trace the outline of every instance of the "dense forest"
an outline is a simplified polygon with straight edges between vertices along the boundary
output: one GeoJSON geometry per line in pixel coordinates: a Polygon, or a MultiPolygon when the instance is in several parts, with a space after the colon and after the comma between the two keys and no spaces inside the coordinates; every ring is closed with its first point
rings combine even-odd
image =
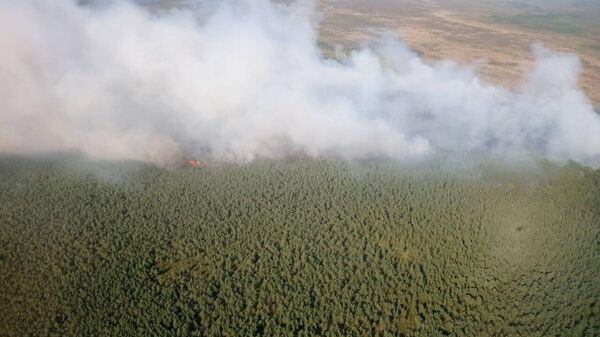
{"type": "Polygon", "coordinates": [[[95,162],[77,158],[31,159],[7,156],[0,158],[0,336],[472,336],[599,336],[600,320],[600,171],[572,165],[559,166],[543,163],[527,170],[483,164],[466,169],[446,170],[434,165],[419,167],[388,162],[350,163],[304,159],[254,162],[250,164],[215,163],[196,168],[163,169],[132,162],[95,162]]]}

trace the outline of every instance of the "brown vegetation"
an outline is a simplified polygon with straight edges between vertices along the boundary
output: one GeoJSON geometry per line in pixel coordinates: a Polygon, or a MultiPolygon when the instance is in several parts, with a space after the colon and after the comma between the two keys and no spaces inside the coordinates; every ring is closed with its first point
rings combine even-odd
{"type": "Polygon", "coordinates": [[[394,1],[376,0],[372,1],[362,0],[343,1],[319,0],[319,8],[323,14],[321,31],[323,42],[328,45],[354,46],[366,39],[371,39],[384,30],[395,32],[428,60],[452,59],[460,63],[479,64],[482,73],[488,80],[510,86],[518,84],[525,69],[531,66],[533,60],[530,50],[531,44],[540,42],[553,49],[577,54],[581,58],[583,66],[581,84],[588,95],[596,104],[600,104],[600,20],[600,4],[589,1],[569,2],[539,2],[525,1],[508,3],[487,1],[461,0],[457,1],[415,0],[394,1]]]}

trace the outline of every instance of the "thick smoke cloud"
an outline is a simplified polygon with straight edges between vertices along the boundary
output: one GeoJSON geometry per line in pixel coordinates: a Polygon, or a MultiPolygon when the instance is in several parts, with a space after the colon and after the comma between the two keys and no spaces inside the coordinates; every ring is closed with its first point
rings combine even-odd
{"type": "Polygon", "coordinates": [[[320,54],[311,3],[302,2],[284,6],[258,0],[225,1],[207,11],[181,10],[153,13],[130,3],[108,2],[101,6],[83,5],[68,1],[34,0],[0,0],[0,152],[80,151],[94,157],[128,159],[165,163],[182,156],[244,161],[260,157],[279,157],[297,153],[354,159],[378,157],[405,159],[420,158],[436,153],[494,154],[503,158],[542,157],[558,160],[572,160],[591,165],[600,165],[600,118],[576,82],[580,66],[577,56],[554,53],[539,46],[532,48],[538,62],[525,74],[523,83],[516,91],[482,82],[473,70],[445,61],[428,65],[402,43],[387,37],[374,45],[350,52],[341,60],[326,59],[320,54]]]}

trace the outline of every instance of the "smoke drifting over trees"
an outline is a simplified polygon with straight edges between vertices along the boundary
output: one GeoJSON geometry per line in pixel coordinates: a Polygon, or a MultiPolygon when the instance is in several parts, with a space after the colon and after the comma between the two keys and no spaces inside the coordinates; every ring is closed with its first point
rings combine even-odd
{"type": "Polygon", "coordinates": [[[275,158],[301,152],[314,157],[338,157],[352,159],[383,157],[411,160],[439,153],[489,153],[509,158],[540,156],[556,160],[573,160],[593,166],[600,164],[600,117],[576,82],[581,65],[576,56],[555,53],[537,45],[533,49],[538,62],[524,76],[522,85],[515,90],[484,83],[473,70],[445,60],[429,65],[400,41],[385,37],[378,43],[355,50],[337,60],[324,58],[318,49],[315,13],[309,1],[283,6],[260,0],[225,1],[206,11],[179,9],[156,13],[130,3],[109,3],[101,6],[79,5],[73,1],[1,1],[0,6],[0,93],[0,152],[22,153],[77,150],[96,158],[133,159],[164,164],[180,155],[244,161],[260,157],[275,158]]]}

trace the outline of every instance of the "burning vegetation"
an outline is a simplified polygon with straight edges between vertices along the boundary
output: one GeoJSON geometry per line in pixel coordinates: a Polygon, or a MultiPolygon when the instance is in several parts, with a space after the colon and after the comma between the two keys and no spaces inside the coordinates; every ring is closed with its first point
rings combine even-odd
{"type": "Polygon", "coordinates": [[[186,159],[188,160],[185,160],[185,166],[195,168],[200,168],[209,166],[204,162],[199,160],[190,159],[186,159]]]}

